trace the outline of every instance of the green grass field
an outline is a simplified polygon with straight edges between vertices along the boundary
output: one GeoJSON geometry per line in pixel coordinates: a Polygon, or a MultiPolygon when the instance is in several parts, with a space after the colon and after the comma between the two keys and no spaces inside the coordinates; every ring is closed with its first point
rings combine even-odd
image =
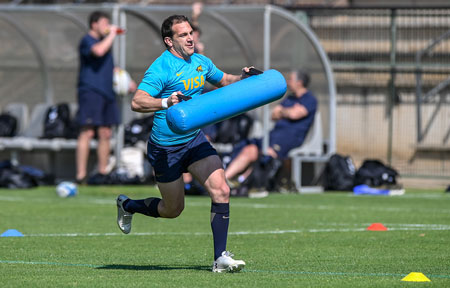
{"type": "Polygon", "coordinates": [[[132,234],[124,235],[117,229],[115,199],[118,193],[143,198],[160,193],[153,187],[87,187],[80,187],[79,195],[68,200],[57,197],[54,186],[28,190],[0,190],[0,234],[9,229],[18,229],[25,237],[0,237],[0,282],[2,287],[254,287],[422,287],[450,287],[450,195],[439,191],[408,191],[404,196],[391,197],[379,196],[354,196],[348,193],[326,193],[318,195],[274,194],[262,199],[233,198],[231,204],[230,234],[227,248],[248,264],[240,274],[215,274],[210,272],[213,252],[209,220],[210,200],[205,197],[186,197],[186,209],[178,219],[156,219],[138,215],[134,216],[132,234]],[[422,272],[432,281],[427,283],[400,281],[411,272],[422,272]],[[365,231],[366,227],[377,221],[388,227],[388,231],[365,231]]]}

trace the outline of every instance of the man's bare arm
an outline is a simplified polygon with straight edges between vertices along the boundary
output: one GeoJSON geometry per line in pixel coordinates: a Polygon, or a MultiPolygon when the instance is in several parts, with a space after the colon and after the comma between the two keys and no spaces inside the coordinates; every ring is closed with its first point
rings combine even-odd
{"type": "Polygon", "coordinates": [[[106,37],[97,43],[92,46],[91,50],[92,54],[96,56],[97,57],[102,57],[110,50],[116,36],[116,26],[112,25],[111,26],[110,31],[106,37]]]}
{"type": "MultiPolygon", "coordinates": [[[[154,112],[166,109],[171,106],[179,103],[179,98],[173,94],[167,98],[167,100],[152,97],[149,93],[138,89],[135,94],[132,100],[131,105],[131,109],[136,112],[145,113],[154,112]],[[164,107],[163,101],[167,101],[167,107],[164,107]]],[[[177,93],[181,93],[179,90],[177,93]]]]}
{"type": "Polygon", "coordinates": [[[309,113],[305,106],[304,106],[297,103],[291,107],[284,107],[280,105],[278,105],[273,109],[272,114],[272,120],[278,120],[282,118],[293,120],[298,120],[303,118],[307,116],[309,113]]]}
{"type": "Polygon", "coordinates": [[[246,78],[244,74],[249,72],[249,67],[244,67],[242,70],[242,74],[240,75],[234,75],[226,73],[225,72],[222,78],[215,86],[220,87],[226,86],[230,84],[234,83],[241,80],[245,78],[246,78]]]}
{"type": "Polygon", "coordinates": [[[238,81],[242,79],[240,75],[235,75],[224,73],[224,75],[220,81],[215,85],[218,87],[223,87],[238,81]]]}

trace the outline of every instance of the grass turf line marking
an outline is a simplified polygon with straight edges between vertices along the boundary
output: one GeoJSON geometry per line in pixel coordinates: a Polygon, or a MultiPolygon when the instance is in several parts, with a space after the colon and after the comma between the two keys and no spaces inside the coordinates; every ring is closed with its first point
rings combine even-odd
{"type": "MultiPolygon", "coordinates": [[[[233,203],[233,207],[237,208],[258,209],[303,209],[326,210],[335,210],[340,208],[332,205],[280,205],[268,204],[246,203],[233,203]]],[[[425,213],[429,212],[446,214],[450,214],[450,209],[442,209],[412,208],[383,207],[376,207],[345,206],[345,210],[359,211],[363,209],[366,210],[382,212],[421,212],[425,213]]],[[[115,206],[115,201],[104,199],[83,199],[86,201],[78,202],[71,202],[74,203],[81,203],[84,205],[110,205],[115,206]]],[[[210,207],[210,202],[192,202],[186,201],[187,207],[210,207]]],[[[4,200],[12,202],[29,202],[30,199],[10,197],[2,198],[0,195],[0,201],[4,200]]],[[[58,199],[33,199],[33,203],[53,203],[57,204],[58,199]]],[[[78,199],[69,199],[73,201],[78,199]]]]}
{"type": "Polygon", "coordinates": [[[104,267],[101,265],[84,264],[68,263],[50,262],[30,261],[16,261],[4,260],[0,260],[0,264],[19,264],[38,265],[47,265],[64,266],[83,267],[93,268],[97,268],[104,267]]]}
{"type": "MultiPolygon", "coordinates": [[[[318,233],[341,232],[362,232],[366,231],[366,228],[332,228],[326,229],[301,229],[279,230],[257,231],[245,231],[229,232],[228,235],[261,235],[299,233],[318,233]]],[[[107,236],[122,236],[122,233],[116,233],[65,233],[43,234],[24,234],[24,236],[31,237],[84,237],[107,236]]],[[[212,232],[140,232],[129,234],[136,236],[168,236],[172,235],[187,236],[201,236],[210,235],[212,232]]],[[[422,226],[416,227],[415,226],[407,227],[388,228],[388,231],[450,231],[450,226],[442,225],[434,226],[432,223],[431,226],[424,226],[428,224],[422,224],[422,226]]],[[[421,224],[412,224],[416,226],[421,224]]]]}
{"type": "MultiPolygon", "coordinates": [[[[268,270],[254,270],[244,269],[243,272],[258,273],[263,273],[286,274],[293,274],[310,275],[333,276],[373,276],[396,277],[403,277],[409,274],[391,273],[366,273],[344,272],[325,272],[303,271],[290,271],[268,270]]],[[[427,274],[429,278],[443,278],[450,279],[450,275],[429,275],[427,274]]]]}
{"type": "MultiPolygon", "coordinates": [[[[271,204],[249,203],[233,203],[233,207],[239,208],[262,209],[303,209],[326,210],[332,210],[339,209],[339,207],[332,205],[304,205],[300,204],[294,205],[279,205],[271,204]]],[[[428,212],[450,214],[450,209],[444,209],[440,210],[436,209],[416,208],[381,207],[376,206],[372,207],[346,206],[344,210],[349,210],[358,211],[362,209],[374,211],[387,212],[428,212]]],[[[74,203],[101,205],[115,205],[116,201],[111,199],[107,199],[88,197],[84,197],[81,202],[77,201],[81,198],[76,198],[70,199],[74,205],[74,203]]],[[[0,196],[0,201],[17,202],[30,202],[29,198],[13,196],[0,196]]],[[[212,203],[201,201],[203,202],[192,201],[190,199],[186,202],[186,206],[199,207],[210,207],[212,203]]],[[[58,203],[59,199],[55,197],[43,199],[41,198],[33,199],[33,202],[38,203],[51,203],[55,204],[58,203]]],[[[359,196],[349,195],[353,197],[361,197],[359,196]]]]}
{"type": "MultiPolygon", "coordinates": [[[[304,205],[300,204],[296,205],[279,205],[269,204],[247,203],[233,203],[232,207],[239,208],[262,209],[303,209],[326,210],[332,210],[339,209],[340,207],[329,205],[304,205]]],[[[440,210],[436,209],[416,208],[379,207],[376,207],[345,206],[345,210],[349,210],[358,211],[363,209],[366,210],[384,212],[429,212],[446,214],[450,214],[450,209],[444,209],[440,210]]],[[[70,199],[72,204],[76,203],[99,205],[110,205],[115,206],[115,201],[107,199],[84,197],[82,202],[78,202],[77,198],[70,199]]],[[[29,202],[30,198],[5,196],[0,196],[0,201],[17,202],[29,202]]],[[[200,207],[210,207],[210,202],[205,202],[187,201],[185,206],[200,207]]],[[[59,200],[58,198],[50,198],[44,199],[33,199],[33,203],[53,203],[57,204],[59,200]]]]}
{"type": "MultiPolygon", "coordinates": [[[[391,228],[395,230],[395,227],[405,228],[410,227],[421,228],[419,227],[430,228],[440,228],[444,230],[450,229],[450,225],[444,224],[425,224],[403,223],[387,223],[383,222],[384,225],[391,229],[391,228]]],[[[372,223],[366,222],[368,223],[344,223],[322,222],[318,222],[317,225],[326,226],[331,226],[329,225],[336,226],[358,227],[366,227],[374,223],[372,223]]]]}
{"type": "MultiPolygon", "coordinates": [[[[333,276],[368,276],[397,277],[403,277],[409,274],[382,273],[364,273],[342,272],[325,272],[303,271],[291,271],[269,270],[253,270],[245,269],[241,272],[248,273],[267,273],[282,274],[305,275],[310,275],[333,276]]],[[[51,265],[55,266],[76,267],[99,268],[106,267],[104,266],[108,264],[100,265],[77,263],[67,263],[55,262],[33,261],[24,261],[0,260],[0,264],[13,264],[36,265],[51,265]]],[[[445,278],[450,279],[450,275],[428,275],[428,277],[433,278],[445,278]]]]}

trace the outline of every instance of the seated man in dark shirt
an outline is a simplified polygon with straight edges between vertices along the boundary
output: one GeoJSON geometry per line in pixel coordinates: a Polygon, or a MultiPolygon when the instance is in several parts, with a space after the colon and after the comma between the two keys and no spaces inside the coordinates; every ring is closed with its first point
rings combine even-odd
{"type": "MultiPolygon", "coordinates": [[[[276,121],[274,128],[270,133],[268,150],[265,151],[266,157],[270,157],[274,159],[282,160],[288,157],[288,154],[291,149],[301,146],[314,119],[314,116],[317,109],[317,101],[315,97],[307,88],[310,81],[309,75],[304,70],[298,70],[290,73],[287,83],[289,90],[292,92],[275,107],[272,112],[272,120],[276,121]]],[[[239,176],[238,181],[242,183],[251,172],[250,166],[259,158],[262,148],[262,139],[247,139],[234,154],[237,154],[227,167],[224,174],[229,181],[239,176]]]]}

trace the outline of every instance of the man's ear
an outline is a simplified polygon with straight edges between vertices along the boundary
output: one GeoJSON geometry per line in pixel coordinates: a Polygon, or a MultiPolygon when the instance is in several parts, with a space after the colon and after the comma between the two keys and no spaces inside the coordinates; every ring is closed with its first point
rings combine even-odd
{"type": "Polygon", "coordinates": [[[165,44],[169,47],[171,48],[173,45],[172,39],[169,37],[165,37],[164,40],[165,44]]]}

